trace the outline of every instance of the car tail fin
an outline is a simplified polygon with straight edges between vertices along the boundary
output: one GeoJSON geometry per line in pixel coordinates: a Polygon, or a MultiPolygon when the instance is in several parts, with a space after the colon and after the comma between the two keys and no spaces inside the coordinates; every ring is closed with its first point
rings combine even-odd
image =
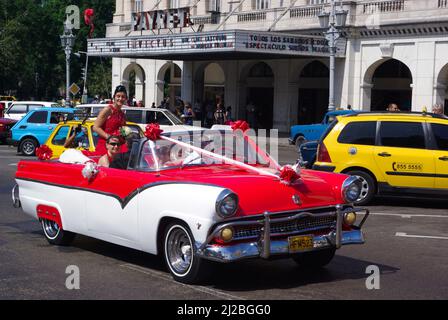
{"type": "Polygon", "coordinates": [[[332,162],[328,150],[325,145],[322,141],[319,145],[318,150],[317,161],[320,162],[325,162],[330,163],[332,162]]]}

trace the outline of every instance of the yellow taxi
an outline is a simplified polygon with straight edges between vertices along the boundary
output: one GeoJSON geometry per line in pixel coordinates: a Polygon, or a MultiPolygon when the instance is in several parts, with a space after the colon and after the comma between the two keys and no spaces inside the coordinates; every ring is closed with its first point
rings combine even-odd
{"type": "Polygon", "coordinates": [[[357,176],[362,182],[362,192],[355,204],[362,205],[368,203],[377,194],[392,194],[404,196],[448,197],[448,120],[446,116],[427,113],[360,113],[352,115],[337,117],[321,138],[317,153],[317,160],[312,169],[347,174],[357,176]]]}
{"type": "MultiPolygon", "coordinates": [[[[95,151],[96,144],[99,138],[98,134],[92,130],[94,122],[93,120],[71,120],[73,121],[60,122],[56,128],[53,131],[45,143],[53,152],[52,159],[59,158],[63,151],[69,148],[75,148],[79,150],[95,151]],[[70,138],[74,136],[74,138],[70,138]]],[[[144,133],[137,123],[127,122],[126,124],[133,132],[137,132],[143,139],[144,133]]]]}

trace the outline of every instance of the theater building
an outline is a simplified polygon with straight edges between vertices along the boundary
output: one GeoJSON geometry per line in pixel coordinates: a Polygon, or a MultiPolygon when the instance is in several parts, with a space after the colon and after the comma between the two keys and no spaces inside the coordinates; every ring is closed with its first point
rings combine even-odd
{"type": "MultiPolygon", "coordinates": [[[[88,40],[88,51],[91,56],[112,57],[112,88],[121,83],[127,86],[131,94],[149,106],[154,102],[158,105],[164,97],[169,97],[172,109],[178,99],[204,105],[222,101],[225,106],[232,106],[234,119],[247,117],[246,105],[251,102],[256,106],[261,126],[287,132],[292,124],[318,122],[328,107],[329,77],[329,49],[318,19],[319,13],[330,8],[330,0],[117,0],[113,21],[107,25],[106,38],[88,40]]],[[[425,106],[429,111],[435,103],[445,104],[445,113],[448,108],[448,0],[365,0],[361,1],[336,1],[337,8],[348,11],[347,23],[337,44],[335,80],[335,98],[337,107],[345,108],[350,104],[354,110],[384,110],[388,103],[396,102],[402,110],[421,111],[425,106]]]]}

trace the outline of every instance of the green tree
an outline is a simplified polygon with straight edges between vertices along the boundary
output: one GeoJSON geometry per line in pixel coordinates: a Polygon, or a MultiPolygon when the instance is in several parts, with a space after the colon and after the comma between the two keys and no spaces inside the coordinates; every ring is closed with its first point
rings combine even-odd
{"type": "MultiPolygon", "coordinates": [[[[39,1],[21,0],[12,1],[0,0],[0,93],[13,92],[20,98],[50,99],[59,96],[59,88],[65,88],[65,55],[60,43],[59,35],[63,33],[63,23],[65,19],[65,10],[68,5],[77,5],[80,9],[81,30],[74,30],[76,41],[72,52],[81,51],[86,51],[87,45],[86,39],[90,28],[84,25],[83,13],[86,8],[93,8],[95,12],[95,31],[93,37],[105,37],[106,23],[112,22],[115,0],[82,0],[78,1],[56,0],[43,0],[39,1]]],[[[75,82],[82,87],[81,69],[84,65],[84,60],[72,56],[71,63],[71,81],[75,82]]],[[[89,81],[100,77],[90,77],[92,70],[94,73],[98,69],[97,65],[102,65],[104,72],[111,73],[110,62],[93,59],[89,63],[89,81]]],[[[88,86],[98,84],[88,82],[88,86]]]]}

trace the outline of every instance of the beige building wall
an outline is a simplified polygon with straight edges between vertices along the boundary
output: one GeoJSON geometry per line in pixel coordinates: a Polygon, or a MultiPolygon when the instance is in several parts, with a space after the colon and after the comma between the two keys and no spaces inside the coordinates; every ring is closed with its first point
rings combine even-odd
{"type": "MultiPolygon", "coordinates": [[[[336,107],[351,105],[354,109],[370,110],[373,86],[372,78],[379,66],[387,60],[396,59],[408,67],[412,75],[412,110],[419,111],[424,107],[430,110],[432,105],[448,101],[448,1],[438,0],[408,0],[342,1],[342,8],[349,11],[348,24],[344,32],[348,40],[345,58],[336,59],[336,107]]],[[[143,99],[148,107],[153,101],[158,105],[164,96],[164,71],[173,62],[182,69],[181,86],[181,98],[189,102],[200,98],[201,86],[212,86],[223,83],[225,104],[233,107],[235,116],[244,117],[249,86],[270,86],[274,89],[273,106],[273,127],[285,132],[298,121],[299,91],[308,88],[329,88],[322,80],[300,78],[300,73],[308,63],[317,60],[328,66],[327,58],[307,59],[246,60],[204,61],[178,61],[113,58],[112,85],[127,84],[129,71],[134,70],[138,76],[135,83],[137,99],[143,99]],[[271,84],[255,83],[247,77],[248,70],[261,60],[269,65],[274,76],[271,84]],[[204,83],[202,79],[205,66],[213,64],[207,75],[204,83]],[[216,71],[218,65],[223,72],[216,71]]],[[[211,14],[210,8],[216,8],[216,1],[206,0],[186,0],[170,1],[142,0],[142,10],[167,9],[173,7],[191,6],[191,17],[195,24],[184,32],[196,31],[202,25],[203,31],[244,29],[304,34],[322,35],[317,16],[323,8],[328,11],[329,7],[328,1],[302,0],[276,0],[266,1],[268,8],[257,10],[263,2],[254,0],[245,0],[233,14],[229,15],[230,11],[237,7],[241,1],[220,0],[220,12],[211,14]],[[293,6],[279,19],[293,1],[293,6]]],[[[154,33],[148,30],[131,31],[131,16],[138,4],[133,0],[117,0],[113,21],[107,27],[107,37],[121,37],[154,33]]],[[[382,79],[381,86],[385,87],[399,85],[394,79],[382,79]]],[[[160,30],[160,34],[181,31],[176,30],[160,30]]]]}

